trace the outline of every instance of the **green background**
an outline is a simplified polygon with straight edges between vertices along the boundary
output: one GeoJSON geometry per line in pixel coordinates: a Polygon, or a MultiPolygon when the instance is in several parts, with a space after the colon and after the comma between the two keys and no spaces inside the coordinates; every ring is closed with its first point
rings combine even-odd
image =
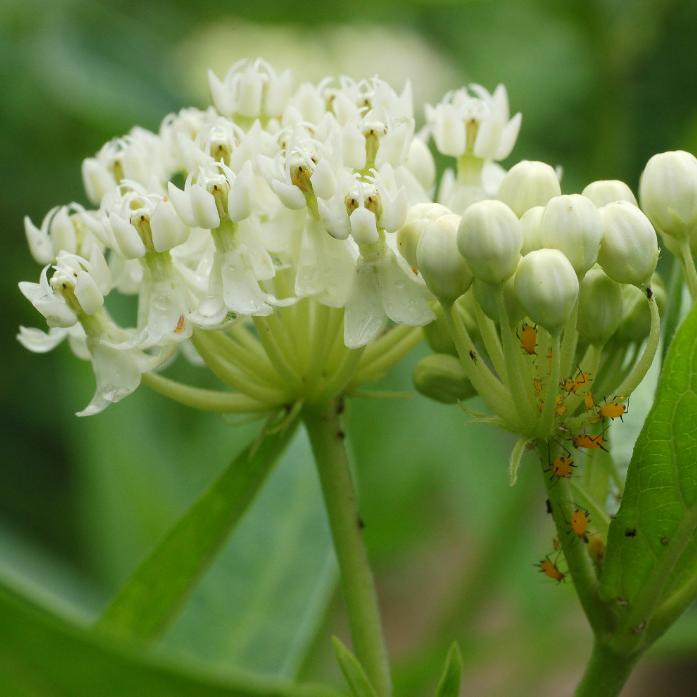
{"type": "MultiPolygon", "coordinates": [[[[71,357],[66,346],[44,357],[29,354],[14,340],[18,325],[39,326],[38,316],[17,290],[17,282],[39,276],[24,242],[23,215],[38,223],[51,206],[83,198],[79,162],[135,123],[155,130],[164,114],[190,104],[205,105],[205,69],[209,63],[219,71],[245,51],[290,62],[312,80],[322,70],[400,75],[400,68],[411,67],[417,95],[438,99],[429,89],[476,81],[490,88],[505,82],[513,111],[523,111],[523,128],[512,159],[541,159],[564,168],[563,190],[577,191],[594,178],[623,178],[635,189],[644,162],[656,151],[681,148],[697,152],[697,5],[694,1],[442,2],[256,2],[92,2],[5,0],[0,6],[0,290],[3,298],[0,499],[0,569],[76,615],[91,618],[141,557],[232,456],[253,437],[257,427],[190,412],[143,390],[99,416],[80,421],[73,415],[88,402],[93,385],[89,366],[71,357]]],[[[367,540],[377,572],[389,643],[396,660],[400,696],[432,692],[450,639],[460,638],[465,653],[467,694],[552,696],[571,688],[588,650],[589,636],[568,586],[557,587],[537,574],[532,564],[551,550],[552,525],[544,516],[544,498],[533,460],[524,463],[517,488],[508,489],[506,467],[511,441],[485,426],[472,424],[464,413],[419,399],[396,401],[356,400],[351,406],[352,447],[359,472],[367,540]]],[[[240,543],[228,546],[165,641],[165,651],[217,667],[234,664],[269,673],[339,681],[328,652],[330,632],[346,636],[317,488],[302,441],[297,443],[242,530],[240,543]]],[[[697,617],[687,616],[660,645],[626,694],[681,694],[679,684],[697,681],[697,617]]],[[[380,386],[408,390],[412,356],[380,386]]]]}

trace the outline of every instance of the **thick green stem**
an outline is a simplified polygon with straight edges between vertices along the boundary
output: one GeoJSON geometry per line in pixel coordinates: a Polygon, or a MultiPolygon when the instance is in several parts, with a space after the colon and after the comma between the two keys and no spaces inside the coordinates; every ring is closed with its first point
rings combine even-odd
{"type": "Polygon", "coordinates": [[[584,674],[575,692],[575,697],[615,697],[619,695],[637,659],[636,655],[627,657],[617,654],[600,644],[596,643],[584,674]]]}
{"type": "Polygon", "coordinates": [[[342,579],[342,585],[355,652],[380,697],[390,697],[392,691],[389,667],[380,618],[377,595],[362,535],[363,524],[359,514],[354,486],[347,457],[341,420],[341,400],[334,400],[304,409],[303,418],[308,432],[316,462],[342,579]]]}
{"type": "MultiPolygon", "coordinates": [[[[597,635],[606,633],[609,627],[609,615],[598,595],[598,584],[596,576],[583,542],[570,532],[569,523],[574,506],[570,484],[567,479],[551,477],[548,472],[543,472],[544,478],[553,518],[559,539],[574,586],[584,611],[595,634],[597,635]]],[[[545,470],[550,456],[550,443],[542,441],[538,447],[539,457],[545,470]]]]}

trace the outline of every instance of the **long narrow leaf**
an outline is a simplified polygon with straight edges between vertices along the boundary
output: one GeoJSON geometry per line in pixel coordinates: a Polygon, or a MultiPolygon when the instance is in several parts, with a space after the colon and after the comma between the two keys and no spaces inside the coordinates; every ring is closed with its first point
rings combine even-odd
{"type": "Polygon", "coordinates": [[[112,600],[97,623],[98,629],[142,639],[149,639],[158,635],[176,615],[188,594],[250,505],[274,464],[289,442],[296,428],[292,425],[279,433],[266,437],[260,445],[253,444],[246,448],[184,514],[160,543],[136,570],[112,600]]]}
{"type": "Polygon", "coordinates": [[[87,628],[75,625],[52,613],[0,582],[0,674],[2,678],[2,694],[7,697],[120,697],[127,695],[131,697],[337,697],[337,693],[327,686],[293,685],[285,681],[263,680],[251,674],[227,671],[225,675],[205,673],[195,664],[176,663],[142,651],[142,647],[133,647],[119,638],[99,635],[87,628]]]}

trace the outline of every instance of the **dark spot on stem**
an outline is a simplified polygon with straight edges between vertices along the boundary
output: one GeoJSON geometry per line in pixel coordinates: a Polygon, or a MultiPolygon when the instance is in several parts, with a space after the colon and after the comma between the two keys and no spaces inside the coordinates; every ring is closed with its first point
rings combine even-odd
{"type": "Polygon", "coordinates": [[[365,529],[365,523],[361,516],[359,514],[357,517],[357,529],[361,531],[365,529]]]}
{"type": "Polygon", "coordinates": [[[627,528],[625,531],[625,537],[632,538],[636,537],[637,532],[636,528],[627,528]]]}
{"type": "Polygon", "coordinates": [[[546,499],[545,503],[546,505],[546,513],[548,514],[552,514],[552,505],[549,499],[546,499]]]}
{"type": "Polygon", "coordinates": [[[669,538],[666,536],[662,536],[660,539],[660,543],[665,546],[669,544],[669,538]]]}

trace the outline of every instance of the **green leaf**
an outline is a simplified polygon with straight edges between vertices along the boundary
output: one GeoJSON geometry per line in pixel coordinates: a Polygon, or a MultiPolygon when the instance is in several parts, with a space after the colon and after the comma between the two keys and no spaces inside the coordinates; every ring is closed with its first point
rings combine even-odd
{"type": "Polygon", "coordinates": [[[457,643],[453,643],[448,654],[444,671],[442,675],[436,691],[436,697],[458,697],[460,692],[460,686],[463,668],[463,662],[461,652],[457,643]]]}
{"type": "Polygon", "coordinates": [[[142,563],[109,604],[97,624],[98,628],[125,635],[145,639],[157,636],[176,614],[192,588],[250,505],[276,460],[288,443],[294,430],[294,426],[266,438],[260,444],[254,443],[244,450],[178,521],[162,541],[142,563]]]}
{"type": "Polygon", "coordinates": [[[275,677],[294,677],[316,635],[336,585],[337,568],[317,475],[306,432],[301,428],[275,468],[255,502],[231,538],[193,592],[182,613],[164,638],[164,646],[220,666],[236,666],[275,677]]]}
{"type": "Polygon", "coordinates": [[[617,621],[614,641],[620,650],[633,650],[654,640],[697,594],[697,439],[697,305],[685,321],[673,341],[666,359],[655,402],[637,441],[629,468],[622,504],[610,527],[607,552],[600,587],[601,596],[614,610],[617,621]],[[661,602],[667,602],[673,609],[655,615],[661,602]]]}
{"type": "Polygon", "coordinates": [[[337,693],[329,687],[306,685],[292,685],[286,682],[263,680],[252,675],[240,673],[203,673],[201,667],[191,662],[187,665],[180,660],[175,664],[144,650],[141,646],[128,645],[119,639],[95,633],[90,629],[75,625],[39,606],[0,582],[0,673],[3,683],[3,695],[10,697],[95,697],[200,697],[337,697],[337,693]]]}
{"type": "Polygon", "coordinates": [[[354,697],[377,697],[377,693],[371,684],[362,667],[357,659],[337,637],[332,637],[332,641],[336,658],[338,663],[354,697]]]}

